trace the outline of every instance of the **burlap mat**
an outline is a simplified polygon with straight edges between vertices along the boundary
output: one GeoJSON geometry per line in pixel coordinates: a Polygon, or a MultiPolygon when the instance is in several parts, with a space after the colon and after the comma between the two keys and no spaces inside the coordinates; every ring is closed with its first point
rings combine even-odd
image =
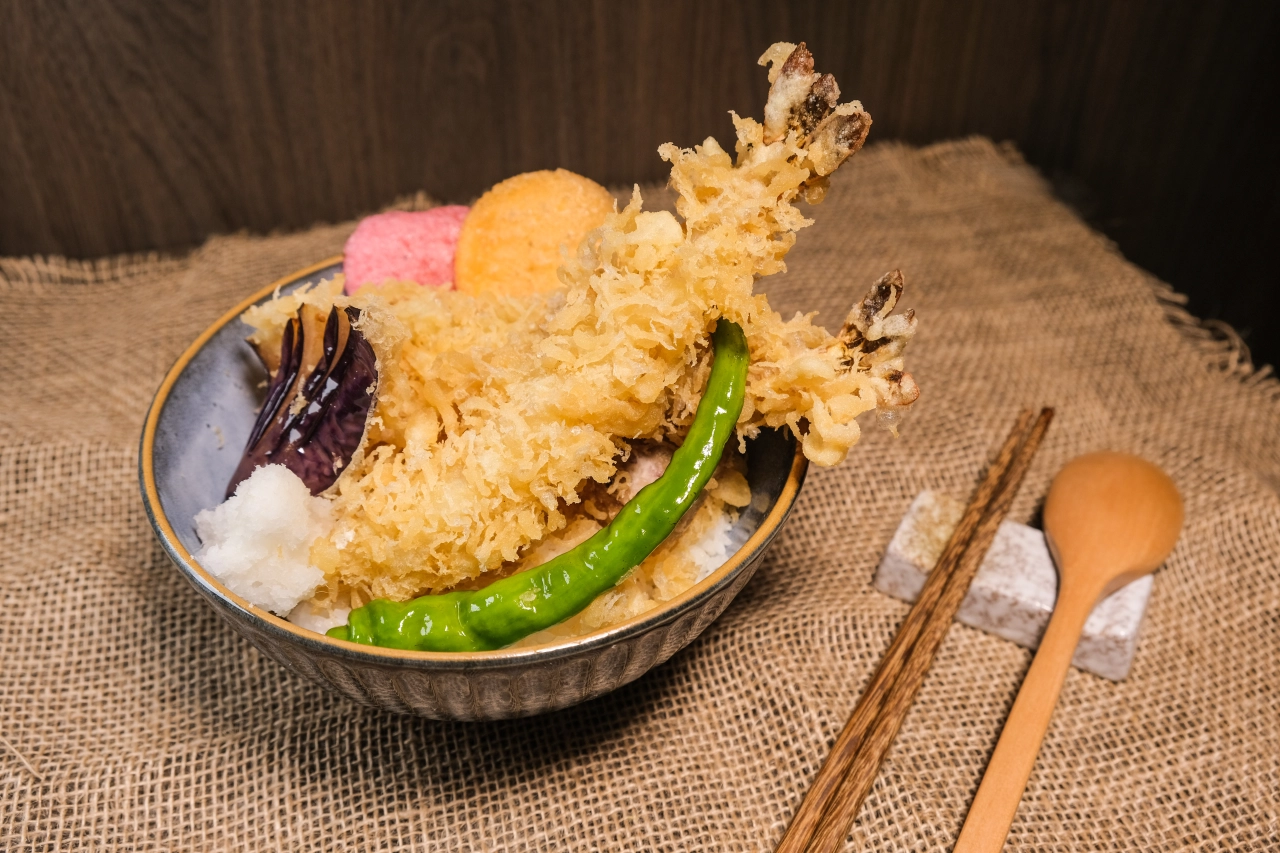
{"type": "MultiPolygon", "coordinates": [[[[9,330],[0,340],[5,383],[0,438],[0,848],[7,850],[768,850],[779,837],[906,607],[871,590],[873,568],[912,496],[927,487],[965,496],[1021,405],[1054,404],[1059,414],[1014,510],[1029,520],[1055,469],[1073,455],[1103,446],[1140,453],[1167,468],[1187,498],[1187,529],[1157,583],[1132,675],[1121,685],[1073,671],[1011,834],[1010,850],[1278,849],[1280,814],[1280,386],[1181,312],[1171,291],[1131,265],[1052,198],[1044,183],[1010,151],[976,139],[925,148],[874,146],[850,162],[791,258],[792,273],[767,285],[776,308],[818,310],[829,324],[881,272],[901,266],[922,328],[908,355],[924,395],[899,440],[873,432],[838,470],[812,470],[795,515],[747,590],[702,638],[661,668],[615,694],[557,715],[497,724],[447,724],[368,711],[289,675],[224,626],[182,581],[154,542],[137,494],[136,445],[145,406],[173,357],[228,305],[277,276],[339,251],[351,223],[289,236],[216,238],[186,258],[132,257],[99,262],[0,260],[0,289],[9,330]]],[[[850,849],[949,850],[1030,656],[1025,649],[955,625],[853,831],[850,849]]]]}

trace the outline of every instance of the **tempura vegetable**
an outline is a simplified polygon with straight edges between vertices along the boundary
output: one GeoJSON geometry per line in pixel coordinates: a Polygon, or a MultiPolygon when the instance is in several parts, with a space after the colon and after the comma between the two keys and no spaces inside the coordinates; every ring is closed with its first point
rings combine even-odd
{"type": "Polygon", "coordinates": [[[351,612],[348,624],[328,631],[329,636],[366,644],[429,651],[474,651],[500,648],[555,625],[583,611],[597,596],[609,590],[654,551],[671,533],[711,479],[733,431],[743,403],[748,351],[741,328],[721,319],[714,334],[714,359],[708,382],[687,435],[662,475],[630,499],[608,526],[578,546],[540,566],[491,583],[478,591],[424,596],[402,604],[379,598],[351,612]]]}

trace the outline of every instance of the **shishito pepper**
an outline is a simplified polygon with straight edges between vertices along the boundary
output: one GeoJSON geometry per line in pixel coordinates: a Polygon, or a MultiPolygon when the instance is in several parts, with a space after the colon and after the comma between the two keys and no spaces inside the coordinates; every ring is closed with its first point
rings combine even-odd
{"type": "Polygon", "coordinates": [[[328,636],[363,644],[424,651],[475,651],[496,649],[554,625],[584,609],[592,600],[618,583],[671,533],[713,474],[743,408],[749,355],[744,332],[737,324],[721,318],[713,336],[714,358],[707,385],[684,441],[659,479],[639,491],[610,524],[582,544],[542,565],[495,582],[479,590],[425,596],[401,603],[378,599],[350,613],[347,625],[330,629],[328,636]]]}

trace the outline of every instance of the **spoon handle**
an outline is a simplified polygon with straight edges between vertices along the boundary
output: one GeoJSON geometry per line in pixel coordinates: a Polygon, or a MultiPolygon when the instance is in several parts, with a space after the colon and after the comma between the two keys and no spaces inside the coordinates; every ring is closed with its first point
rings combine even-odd
{"type": "Polygon", "coordinates": [[[1002,849],[1049,724],[1083,627],[1098,597],[1092,590],[1081,588],[1074,590],[1064,587],[1060,592],[1055,608],[1036,655],[1016,698],[967,816],[955,848],[954,853],[997,853],[1002,849]]]}

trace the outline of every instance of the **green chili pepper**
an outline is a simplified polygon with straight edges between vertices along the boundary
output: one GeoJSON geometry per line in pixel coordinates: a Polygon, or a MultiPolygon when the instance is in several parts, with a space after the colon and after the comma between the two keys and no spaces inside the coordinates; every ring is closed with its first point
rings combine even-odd
{"type": "Polygon", "coordinates": [[[369,645],[427,651],[474,651],[496,649],[558,623],[584,609],[594,598],[616,585],[670,534],[711,477],[734,430],[744,402],[749,348],[739,325],[720,319],[713,337],[714,359],[707,385],[687,435],[661,477],[635,494],[609,525],[570,551],[542,565],[495,582],[480,590],[424,596],[404,603],[376,600],[351,612],[347,625],[330,629],[328,636],[369,645]]]}

